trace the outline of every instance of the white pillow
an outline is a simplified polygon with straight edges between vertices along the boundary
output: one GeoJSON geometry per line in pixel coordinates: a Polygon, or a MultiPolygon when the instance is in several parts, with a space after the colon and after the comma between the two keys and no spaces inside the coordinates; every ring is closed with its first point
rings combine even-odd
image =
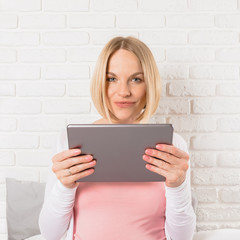
{"type": "Polygon", "coordinates": [[[240,229],[217,229],[219,230],[202,231],[195,233],[193,240],[228,240],[240,240],[240,229]]]}

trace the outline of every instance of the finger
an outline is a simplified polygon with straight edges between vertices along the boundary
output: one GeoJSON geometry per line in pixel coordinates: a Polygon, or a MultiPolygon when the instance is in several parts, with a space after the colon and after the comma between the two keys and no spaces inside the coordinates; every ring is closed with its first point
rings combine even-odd
{"type": "Polygon", "coordinates": [[[183,158],[189,160],[189,155],[187,153],[182,150],[178,148],[173,145],[161,144],[157,144],[156,148],[159,150],[163,151],[164,152],[170,153],[170,154],[175,156],[179,158],[183,158]]]}
{"type": "Polygon", "coordinates": [[[179,158],[177,158],[171,154],[169,153],[163,152],[158,150],[152,149],[148,149],[144,152],[148,155],[162,160],[169,163],[169,164],[173,164],[173,165],[177,163],[178,159],[179,158]]]}
{"type": "Polygon", "coordinates": [[[93,161],[86,163],[76,165],[70,168],[69,168],[71,173],[73,174],[71,175],[77,174],[81,172],[86,170],[87,169],[94,167],[96,164],[96,160],[93,160],[93,161]]]}
{"type": "Polygon", "coordinates": [[[167,178],[169,174],[169,172],[163,169],[162,169],[150,164],[146,164],[146,168],[149,170],[158,174],[165,177],[167,180],[167,178]]]}
{"type": "Polygon", "coordinates": [[[143,159],[147,162],[152,165],[154,165],[162,169],[169,171],[170,169],[170,164],[159,159],[157,159],[152,157],[146,156],[148,155],[143,155],[143,159]]]}
{"type": "Polygon", "coordinates": [[[61,182],[65,185],[69,185],[76,182],[78,180],[87,176],[92,175],[90,174],[94,173],[94,169],[92,168],[91,168],[77,174],[71,175],[67,177],[63,177],[61,178],[61,182]]]}
{"type": "Polygon", "coordinates": [[[81,152],[81,150],[79,149],[69,149],[55,155],[54,156],[52,159],[53,162],[57,162],[62,161],[69,158],[73,156],[76,156],[80,154],[81,152]]]}
{"type": "Polygon", "coordinates": [[[74,157],[64,160],[66,161],[59,162],[59,166],[63,169],[69,168],[75,165],[83,163],[90,162],[93,158],[93,156],[91,155],[86,155],[82,156],[74,157]]]}

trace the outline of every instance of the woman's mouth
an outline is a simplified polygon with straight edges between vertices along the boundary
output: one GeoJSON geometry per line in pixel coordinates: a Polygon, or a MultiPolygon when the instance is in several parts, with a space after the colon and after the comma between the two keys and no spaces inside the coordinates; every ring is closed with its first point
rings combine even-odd
{"type": "Polygon", "coordinates": [[[115,102],[116,105],[121,108],[125,108],[130,107],[136,103],[134,102],[115,102]]]}

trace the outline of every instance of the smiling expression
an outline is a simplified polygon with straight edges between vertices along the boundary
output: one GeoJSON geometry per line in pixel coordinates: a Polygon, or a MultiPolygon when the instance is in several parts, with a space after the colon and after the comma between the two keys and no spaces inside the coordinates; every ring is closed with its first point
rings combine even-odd
{"type": "Polygon", "coordinates": [[[144,78],[142,67],[139,60],[136,55],[131,52],[124,49],[117,50],[109,59],[106,76],[107,86],[107,90],[108,108],[114,115],[118,119],[118,123],[135,123],[136,119],[141,112],[145,105],[146,101],[146,84],[144,78]]]}

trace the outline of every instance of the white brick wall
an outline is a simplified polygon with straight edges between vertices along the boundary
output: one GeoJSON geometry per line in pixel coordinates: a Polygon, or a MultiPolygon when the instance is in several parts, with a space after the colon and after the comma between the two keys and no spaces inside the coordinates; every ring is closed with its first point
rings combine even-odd
{"type": "Polygon", "coordinates": [[[198,230],[203,230],[227,227],[240,229],[240,83],[240,0],[115,0],[0,0],[0,210],[0,239],[7,239],[6,216],[5,212],[6,200],[5,177],[13,177],[24,180],[47,181],[47,166],[50,162],[58,131],[69,123],[87,123],[92,122],[99,117],[91,101],[89,87],[95,63],[99,53],[106,42],[114,36],[135,36],[148,44],[154,55],[161,75],[163,86],[162,98],[155,117],[157,122],[172,123],[176,129],[187,141],[191,158],[192,186],[198,198],[197,223],[198,230]]]}

